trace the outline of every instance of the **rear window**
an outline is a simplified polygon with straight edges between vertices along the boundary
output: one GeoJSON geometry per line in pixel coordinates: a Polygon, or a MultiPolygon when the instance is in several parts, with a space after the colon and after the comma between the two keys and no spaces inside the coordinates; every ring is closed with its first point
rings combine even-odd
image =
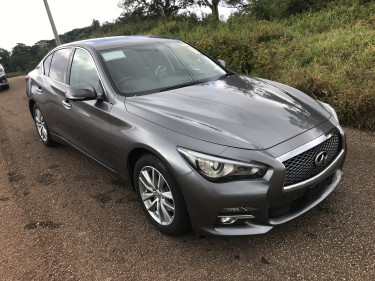
{"type": "Polygon", "coordinates": [[[69,60],[70,52],[71,54],[71,49],[61,49],[54,52],[51,64],[49,73],[49,77],[63,83],[65,82],[65,77],[69,60]]]}

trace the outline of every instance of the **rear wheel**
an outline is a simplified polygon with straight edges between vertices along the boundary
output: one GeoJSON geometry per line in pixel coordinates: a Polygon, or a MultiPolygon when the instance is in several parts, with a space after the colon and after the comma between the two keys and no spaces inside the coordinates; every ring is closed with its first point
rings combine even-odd
{"type": "Polygon", "coordinates": [[[52,146],[55,144],[52,140],[48,129],[47,124],[41,111],[38,105],[36,103],[33,108],[33,117],[37,130],[37,131],[42,142],[47,146],[52,146]]]}
{"type": "Polygon", "coordinates": [[[189,229],[190,223],[184,199],[175,179],[166,166],[161,160],[154,155],[150,154],[144,154],[137,162],[135,167],[134,178],[135,187],[138,199],[144,212],[152,224],[162,232],[169,235],[175,235],[184,233],[189,229]]]}

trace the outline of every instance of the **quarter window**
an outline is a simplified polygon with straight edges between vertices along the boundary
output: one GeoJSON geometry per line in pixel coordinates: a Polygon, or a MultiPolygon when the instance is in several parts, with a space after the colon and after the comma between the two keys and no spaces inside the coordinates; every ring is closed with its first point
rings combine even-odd
{"type": "Polygon", "coordinates": [[[63,83],[65,82],[65,76],[69,60],[71,49],[61,49],[54,52],[51,64],[49,73],[49,77],[63,83]]]}
{"type": "Polygon", "coordinates": [[[76,49],[73,60],[71,69],[70,80],[70,85],[73,86],[78,84],[85,83],[91,85],[95,89],[97,93],[101,92],[101,88],[100,81],[95,64],[91,56],[88,52],[81,49],[76,49]]]}

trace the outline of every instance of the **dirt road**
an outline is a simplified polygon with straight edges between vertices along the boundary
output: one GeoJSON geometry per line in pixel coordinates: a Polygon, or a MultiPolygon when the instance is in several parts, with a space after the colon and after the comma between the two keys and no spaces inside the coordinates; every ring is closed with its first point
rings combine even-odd
{"type": "Polygon", "coordinates": [[[122,181],[111,172],[72,148],[63,146],[48,149],[39,140],[27,106],[24,77],[9,78],[11,90],[0,92],[0,279],[5,280],[304,280],[375,280],[375,134],[346,129],[349,147],[344,179],[340,186],[320,205],[308,213],[263,235],[241,238],[220,239],[214,238],[198,239],[191,233],[181,237],[169,237],[160,233],[149,224],[136,201],[136,196],[127,183],[122,181]]]}

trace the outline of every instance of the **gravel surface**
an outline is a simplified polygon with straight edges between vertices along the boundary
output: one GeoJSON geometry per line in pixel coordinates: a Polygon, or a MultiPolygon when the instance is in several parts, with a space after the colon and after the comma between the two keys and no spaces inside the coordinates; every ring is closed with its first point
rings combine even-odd
{"type": "Polygon", "coordinates": [[[324,202],[306,214],[263,235],[237,238],[196,238],[193,233],[178,237],[169,237],[160,233],[149,224],[136,200],[136,196],[128,184],[92,160],[70,147],[62,146],[47,148],[40,142],[28,109],[23,76],[9,79],[11,89],[0,91],[0,280],[5,280],[375,280],[375,172],[375,134],[346,128],[349,151],[342,183],[324,202]]]}

